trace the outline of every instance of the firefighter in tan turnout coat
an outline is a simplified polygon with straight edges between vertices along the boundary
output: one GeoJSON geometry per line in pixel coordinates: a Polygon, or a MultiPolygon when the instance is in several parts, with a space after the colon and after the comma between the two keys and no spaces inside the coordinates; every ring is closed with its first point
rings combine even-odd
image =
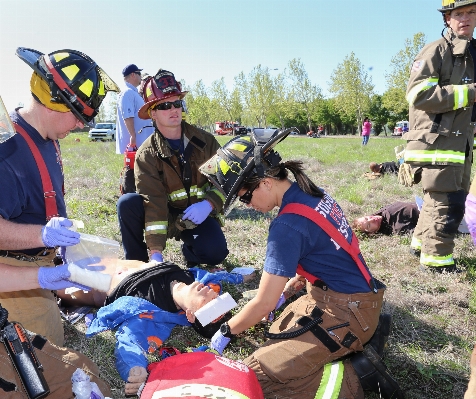
{"type": "Polygon", "coordinates": [[[452,272],[456,270],[453,254],[454,238],[464,214],[464,202],[469,189],[472,159],[474,122],[476,118],[474,109],[475,95],[474,76],[475,76],[473,56],[476,52],[476,43],[472,38],[476,22],[476,0],[444,0],[440,11],[443,15],[446,31],[442,38],[425,46],[413,62],[406,97],[409,103],[410,129],[403,137],[407,142],[405,153],[405,163],[410,164],[414,183],[422,182],[424,194],[424,202],[411,244],[412,253],[420,254],[420,264],[436,272],[452,272]]]}

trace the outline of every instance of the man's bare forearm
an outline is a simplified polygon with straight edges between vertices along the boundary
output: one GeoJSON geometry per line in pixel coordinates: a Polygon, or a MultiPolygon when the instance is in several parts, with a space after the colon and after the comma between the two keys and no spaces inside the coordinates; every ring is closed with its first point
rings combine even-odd
{"type": "Polygon", "coordinates": [[[0,250],[18,250],[32,248],[43,247],[44,245],[41,236],[41,230],[43,226],[39,225],[22,224],[11,222],[0,217],[0,250]]]}
{"type": "Polygon", "coordinates": [[[1,263],[1,256],[0,258],[0,292],[10,292],[40,288],[38,281],[38,267],[20,267],[7,265],[1,263]]]}

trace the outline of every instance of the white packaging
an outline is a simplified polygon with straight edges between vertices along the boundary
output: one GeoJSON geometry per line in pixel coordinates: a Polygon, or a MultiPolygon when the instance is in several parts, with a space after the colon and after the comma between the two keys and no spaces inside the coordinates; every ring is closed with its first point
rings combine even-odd
{"type": "Polygon", "coordinates": [[[211,322],[227,312],[238,305],[229,293],[224,293],[213,300],[195,312],[195,316],[203,326],[207,325],[211,322]]]}

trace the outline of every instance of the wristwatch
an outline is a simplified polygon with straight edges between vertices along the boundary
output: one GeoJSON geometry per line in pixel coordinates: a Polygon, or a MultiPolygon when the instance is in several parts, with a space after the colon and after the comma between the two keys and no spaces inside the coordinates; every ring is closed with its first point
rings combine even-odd
{"type": "Polygon", "coordinates": [[[235,335],[231,333],[230,327],[229,326],[226,322],[222,324],[220,328],[220,332],[224,337],[229,338],[233,338],[235,335]]]}

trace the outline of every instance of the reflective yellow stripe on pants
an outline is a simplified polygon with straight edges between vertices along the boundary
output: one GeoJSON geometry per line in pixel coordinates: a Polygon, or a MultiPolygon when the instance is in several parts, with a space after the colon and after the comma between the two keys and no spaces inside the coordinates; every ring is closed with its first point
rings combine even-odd
{"type": "Polygon", "coordinates": [[[344,372],[344,365],[342,361],[336,361],[325,365],[320,385],[314,399],[337,399],[341,390],[344,372]]]}
{"type": "Polygon", "coordinates": [[[421,252],[420,259],[420,263],[426,266],[439,267],[451,266],[455,264],[454,263],[453,254],[451,254],[443,256],[435,256],[422,253],[421,252]]]}

